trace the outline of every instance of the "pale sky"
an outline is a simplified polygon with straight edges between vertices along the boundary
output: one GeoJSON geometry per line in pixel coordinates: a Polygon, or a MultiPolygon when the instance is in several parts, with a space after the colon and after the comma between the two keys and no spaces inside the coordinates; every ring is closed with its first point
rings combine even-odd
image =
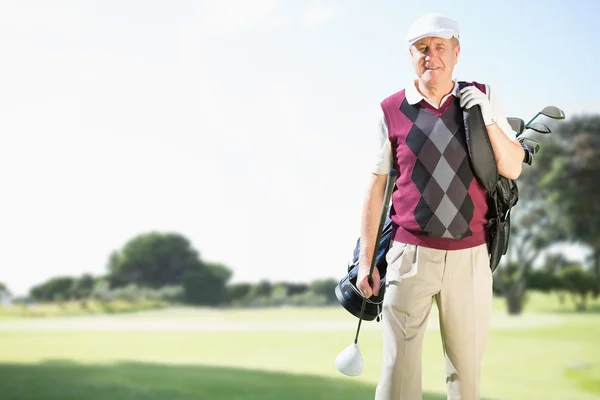
{"type": "Polygon", "coordinates": [[[462,30],[462,50],[455,78],[489,83],[500,96],[507,114],[528,118],[545,105],[558,105],[570,116],[582,112],[600,112],[598,69],[600,42],[595,28],[600,10],[598,1],[367,1],[216,0],[206,1],[0,1],[0,184],[0,279],[17,295],[55,275],[104,274],[108,255],[135,235],[155,230],[177,232],[187,236],[205,260],[226,263],[234,272],[233,281],[283,280],[307,282],[322,277],[341,279],[359,233],[360,209],[376,143],[376,119],[379,100],[403,88],[414,76],[404,38],[411,20],[431,10],[457,18],[462,30]]]}

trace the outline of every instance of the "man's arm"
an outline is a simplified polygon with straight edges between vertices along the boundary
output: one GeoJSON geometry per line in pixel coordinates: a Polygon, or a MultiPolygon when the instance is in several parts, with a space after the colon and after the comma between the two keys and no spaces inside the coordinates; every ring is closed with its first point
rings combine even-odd
{"type": "Polygon", "coordinates": [[[381,111],[379,118],[376,142],[378,147],[375,158],[374,166],[371,171],[371,178],[367,186],[362,210],[361,221],[359,262],[359,269],[356,286],[366,298],[379,294],[379,289],[380,281],[377,268],[373,269],[373,286],[370,285],[367,278],[369,273],[372,260],[383,203],[388,173],[392,166],[392,156],[385,117],[381,111]]]}
{"type": "Polygon", "coordinates": [[[387,180],[387,174],[377,174],[373,173],[367,188],[363,205],[361,220],[359,264],[359,269],[365,270],[367,275],[370,269],[382,208],[384,197],[385,188],[387,180]]]}
{"type": "Polygon", "coordinates": [[[496,94],[487,85],[488,98],[492,108],[492,112],[496,119],[495,123],[487,126],[487,130],[494,152],[499,174],[509,179],[517,179],[521,173],[524,156],[524,151],[521,145],[516,139],[515,133],[510,126],[504,112],[501,102],[496,94]]]}

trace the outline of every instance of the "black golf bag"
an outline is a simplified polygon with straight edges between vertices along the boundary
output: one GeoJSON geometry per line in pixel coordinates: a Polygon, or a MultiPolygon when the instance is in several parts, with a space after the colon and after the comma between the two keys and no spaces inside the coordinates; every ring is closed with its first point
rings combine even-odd
{"type": "MultiPolygon", "coordinates": [[[[392,222],[388,211],[382,231],[376,256],[375,267],[378,270],[380,278],[380,290],[377,296],[371,296],[366,302],[365,308],[362,319],[369,321],[376,319],[379,321],[379,317],[384,296],[385,288],[385,277],[387,269],[386,255],[391,244],[392,222]]],[[[349,262],[346,276],[340,280],[339,284],[335,288],[335,294],[338,300],[345,309],[358,318],[360,317],[363,296],[357,288],[356,283],[359,267],[360,237],[357,241],[353,254],[353,259],[349,262]]]]}
{"type": "MultiPolygon", "coordinates": [[[[463,109],[463,114],[467,147],[472,166],[475,176],[488,192],[488,207],[486,231],[491,270],[494,272],[498,265],[502,256],[507,253],[510,231],[510,210],[518,201],[518,189],[516,181],[504,177],[499,174],[496,162],[489,162],[496,159],[486,128],[479,106],[468,109],[463,109]]],[[[525,153],[524,162],[534,156],[529,153],[530,149],[521,143],[525,153]]],[[[459,82],[460,90],[467,85],[465,82],[459,82]]]]}

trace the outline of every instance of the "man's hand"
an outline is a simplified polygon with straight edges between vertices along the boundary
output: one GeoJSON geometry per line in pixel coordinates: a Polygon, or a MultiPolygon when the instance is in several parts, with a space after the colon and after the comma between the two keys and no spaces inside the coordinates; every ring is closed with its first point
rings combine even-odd
{"type": "Polygon", "coordinates": [[[368,299],[373,295],[378,295],[380,288],[380,278],[378,269],[375,267],[373,268],[372,279],[371,278],[372,284],[369,281],[369,274],[370,266],[366,268],[364,267],[359,267],[356,284],[357,287],[364,297],[368,299]]]}
{"type": "Polygon", "coordinates": [[[477,87],[473,86],[468,86],[460,90],[460,106],[466,109],[469,109],[474,106],[479,104],[481,111],[482,115],[486,126],[493,125],[496,121],[496,117],[493,113],[493,109],[491,104],[486,94],[480,91],[477,87]]]}
{"type": "Polygon", "coordinates": [[[503,115],[501,109],[498,105],[498,98],[490,91],[490,96],[493,100],[494,105],[489,99],[487,95],[482,92],[475,86],[468,86],[459,91],[461,107],[468,109],[476,105],[480,106],[481,111],[489,138],[492,145],[499,174],[509,179],[517,179],[521,173],[524,156],[524,151],[521,145],[518,141],[509,139],[508,132],[512,130],[503,115]],[[499,116],[502,120],[498,121],[499,116]]]}

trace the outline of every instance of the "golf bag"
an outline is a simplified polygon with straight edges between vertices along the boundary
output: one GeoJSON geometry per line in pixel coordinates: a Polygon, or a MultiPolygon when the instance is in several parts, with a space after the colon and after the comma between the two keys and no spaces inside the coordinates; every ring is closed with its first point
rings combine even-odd
{"type": "MultiPolygon", "coordinates": [[[[468,109],[463,109],[463,114],[467,145],[472,167],[478,180],[488,192],[488,207],[486,231],[491,270],[494,272],[498,265],[502,256],[507,252],[510,233],[510,210],[518,201],[518,188],[515,180],[508,179],[500,175],[496,163],[489,160],[495,160],[493,148],[488,135],[480,108],[479,106],[468,109]]],[[[526,159],[533,156],[529,154],[529,149],[524,147],[526,159]]],[[[468,83],[459,82],[459,89],[464,88],[468,83]]]]}
{"type": "MultiPolygon", "coordinates": [[[[369,321],[376,319],[378,322],[385,291],[385,276],[387,269],[387,264],[386,255],[391,244],[392,222],[388,212],[383,226],[375,259],[375,267],[378,270],[380,278],[380,289],[378,295],[374,295],[367,299],[362,319],[369,321]]],[[[354,250],[352,259],[349,263],[347,273],[340,281],[335,288],[335,294],[338,300],[345,309],[358,318],[360,315],[363,297],[356,285],[359,267],[360,241],[359,237],[354,250]]]]}
{"type": "MultiPolygon", "coordinates": [[[[488,192],[488,209],[486,230],[490,267],[493,273],[498,265],[502,256],[507,253],[510,229],[510,210],[518,202],[518,188],[516,182],[499,175],[496,163],[489,160],[495,160],[494,153],[479,106],[468,109],[463,109],[463,115],[468,151],[475,176],[488,192]]],[[[375,319],[379,322],[385,290],[385,279],[387,267],[386,255],[390,246],[392,227],[392,222],[388,214],[383,226],[376,257],[375,266],[378,270],[380,278],[380,290],[378,295],[368,298],[362,319],[370,321],[375,319]]],[[[359,318],[363,299],[362,295],[356,287],[359,263],[360,241],[359,237],[355,247],[352,261],[348,266],[347,274],[341,279],[335,289],[335,295],[342,306],[350,313],[359,318]]],[[[523,146],[526,154],[524,158],[533,157],[531,150],[523,146]]],[[[467,82],[459,82],[460,89],[466,86],[467,82]]]]}

